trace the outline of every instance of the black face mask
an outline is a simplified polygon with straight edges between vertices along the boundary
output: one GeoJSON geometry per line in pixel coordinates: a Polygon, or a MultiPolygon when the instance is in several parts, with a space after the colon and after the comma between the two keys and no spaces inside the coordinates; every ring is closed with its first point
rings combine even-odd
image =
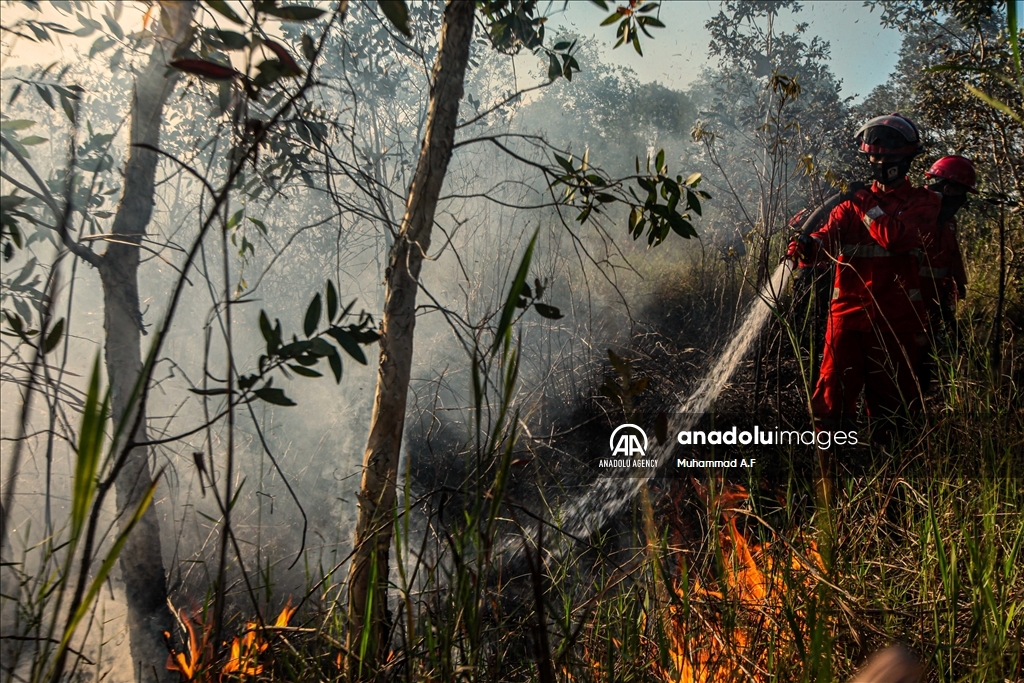
{"type": "Polygon", "coordinates": [[[886,160],[876,163],[869,163],[871,170],[871,177],[880,183],[886,185],[894,184],[903,179],[909,171],[910,161],[905,159],[897,160],[886,160]]]}
{"type": "Polygon", "coordinates": [[[942,223],[949,221],[957,212],[961,208],[968,202],[968,197],[965,193],[964,195],[942,195],[942,203],[939,214],[939,221],[942,223]]]}

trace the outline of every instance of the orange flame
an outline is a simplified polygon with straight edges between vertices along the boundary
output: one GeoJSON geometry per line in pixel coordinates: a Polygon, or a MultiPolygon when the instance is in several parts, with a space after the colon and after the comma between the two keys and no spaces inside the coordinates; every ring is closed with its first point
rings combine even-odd
{"type": "MultiPolygon", "coordinates": [[[[766,681],[771,678],[767,649],[759,636],[770,634],[776,638],[781,637],[778,629],[770,627],[786,620],[786,582],[775,559],[767,553],[771,543],[751,544],[737,528],[738,507],[750,496],[742,486],[726,486],[716,497],[710,496],[707,489],[694,481],[698,497],[707,505],[710,516],[716,508],[724,519],[720,534],[724,556],[724,570],[716,589],[695,580],[689,592],[690,603],[715,602],[730,602],[735,608],[736,619],[724,619],[720,611],[702,617],[700,628],[692,628],[690,618],[682,606],[675,604],[670,607],[666,627],[670,645],[669,656],[674,672],[655,665],[656,672],[662,680],[674,683],[727,683],[740,677],[744,680],[766,681]]],[[[810,540],[805,550],[808,562],[801,560],[795,553],[791,554],[790,569],[801,574],[804,585],[812,585],[809,569],[824,567],[814,542],[810,540]]]]}
{"type": "MultiPolygon", "coordinates": [[[[198,639],[192,622],[183,609],[178,612],[180,620],[187,630],[187,648],[186,652],[179,653],[170,648],[166,668],[170,671],[177,671],[182,674],[187,681],[193,681],[201,668],[201,660],[209,644],[210,626],[204,624],[202,640],[198,639]]],[[[166,640],[170,641],[170,634],[165,631],[164,635],[166,640]]]]}
{"type": "MultiPolygon", "coordinates": [[[[191,620],[182,609],[179,614],[187,633],[186,651],[178,653],[172,647],[165,667],[170,671],[178,671],[185,681],[200,681],[208,683],[216,679],[209,675],[200,675],[210,670],[209,663],[213,657],[212,648],[208,648],[211,629],[209,624],[203,625],[201,639],[197,638],[196,631],[191,620]]],[[[268,649],[268,643],[263,640],[261,627],[255,622],[247,622],[242,635],[232,640],[229,659],[220,670],[220,680],[241,678],[257,676],[263,672],[263,666],[259,662],[259,656],[268,649]]],[[[278,628],[286,627],[297,608],[292,607],[290,597],[272,626],[278,628]]],[[[164,636],[169,642],[170,634],[165,632],[164,636]]]]}
{"type": "MultiPolygon", "coordinates": [[[[263,672],[263,667],[258,661],[259,656],[268,649],[268,643],[262,640],[260,627],[254,622],[247,622],[245,630],[241,638],[237,637],[232,641],[230,658],[221,671],[223,680],[225,675],[241,678],[249,676],[257,676],[263,672]]],[[[286,627],[297,608],[292,608],[290,598],[274,622],[273,627],[286,627]]]]}

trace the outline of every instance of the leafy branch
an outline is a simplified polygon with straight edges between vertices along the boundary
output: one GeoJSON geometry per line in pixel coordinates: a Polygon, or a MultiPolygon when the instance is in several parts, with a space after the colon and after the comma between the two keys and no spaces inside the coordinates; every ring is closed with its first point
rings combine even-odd
{"type": "Polygon", "coordinates": [[[555,176],[550,187],[565,186],[563,203],[581,207],[576,219],[581,223],[586,222],[592,213],[600,213],[605,205],[623,203],[630,206],[628,229],[634,241],[647,231],[648,247],[658,246],[672,231],[686,239],[697,236],[690,213],[702,215],[701,199],[711,199],[710,193],[697,189],[702,174],[695,172],[684,178],[680,175],[670,177],[663,150],[659,150],[652,165],[648,157],[644,174],[640,173],[639,157],[636,158],[636,175],[613,181],[589,165],[589,149],[577,166],[572,156],[564,157],[556,153],[553,157],[564,173],[555,176]],[[641,193],[626,185],[630,181],[634,181],[641,193]]]}
{"type": "MultiPolygon", "coordinates": [[[[372,316],[361,310],[355,323],[342,324],[350,315],[356,300],[340,309],[338,294],[333,281],[328,280],[323,298],[318,292],[307,306],[303,324],[304,340],[293,334],[291,342],[285,342],[281,322],[277,318],[272,326],[265,310],[260,310],[259,327],[266,345],[264,354],[259,357],[257,372],[239,376],[237,382],[240,395],[236,403],[247,403],[257,399],[276,405],[289,407],[297,404],[281,389],[273,386],[273,377],[267,376],[278,369],[286,378],[291,379],[291,373],[308,378],[322,377],[323,373],[314,368],[325,358],[336,381],[340,383],[343,372],[341,350],[358,363],[366,366],[367,358],[361,347],[375,343],[381,337],[376,330],[372,316]],[[322,319],[326,326],[318,332],[322,319]],[[254,387],[262,382],[259,388],[254,387]]],[[[228,395],[228,387],[216,387],[209,389],[190,389],[194,393],[205,396],[228,395]]]]}

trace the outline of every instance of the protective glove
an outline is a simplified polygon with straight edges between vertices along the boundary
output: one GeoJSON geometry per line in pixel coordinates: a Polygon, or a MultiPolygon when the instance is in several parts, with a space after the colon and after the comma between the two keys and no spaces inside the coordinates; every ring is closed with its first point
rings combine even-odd
{"type": "Polygon", "coordinates": [[[806,266],[807,257],[811,255],[813,246],[813,241],[810,237],[803,235],[798,235],[789,243],[784,260],[789,260],[802,267],[806,266]]]}

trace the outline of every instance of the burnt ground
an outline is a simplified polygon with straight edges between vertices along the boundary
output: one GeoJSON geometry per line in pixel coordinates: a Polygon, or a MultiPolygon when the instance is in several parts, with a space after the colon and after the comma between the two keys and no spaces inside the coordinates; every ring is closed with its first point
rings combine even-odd
{"type": "MultiPolygon", "coordinates": [[[[529,434],[521,435],[506,496],[507,512],[517,525],[535,529],[541,518],[548,520],[560,504],[583,495],[596,477],[595,458],[608,456],[608,436],[614,427],[628,421],[651,426],[657,413],[671,410],[699,381],[730,338],[750,299],[736,307],[737,290],[695,283],[693,279],[662,282],[658,295],[639,311],[631,346],[614,350],[630,363],[630,381],[647,384],[626,402],[632,410],[628,420],[623,401],[607,391],[608,384],[624,386],[623,376],[606,358],[585,390],[572,397],[547,397],[552,404],[535,413],[556,416],[541,424],[528,424],[529,434]]],[[[771,318],[708,415],[695,429],[712,429],[714,420],[729,427],[811,430],[807,394],[815,378],[802,375],[790,330],[794,328],[805,366],[816,373],[820,358],[809,363],[811,345],[819,349],[824,335],[823,310],[812,313],[807,295],[791,298],[782,320],[771,318]]],[[[737,448],[729,457],[756,457],[760,465],[753,470],[669,472],[667,467],[650,485],[657,519],[668,520],[675,536],[699,541],[702,533],[699,519],[707,509],[695,492],[690,476],[706,481],[711,474],[721,478],[721,485],[741,485],[749,490],[759,510],[774,511],[792,522],[800,509],[812,510],[813,485],[820,471],[820,452],[812,446],[737,448]],[[785,499],[781,492],[789,490],[803,500],[785,499]]],[[[435,413],[408,428],[414,489],[420,495],[432,492],[432,512],[442,523],[458,519],[493,478],[496,463],[480,463],[484,476],[477,478],[475,457],[465,445],[465,425],[444,423],[435,413]]],[[[868,442],[866,424],[861,419],[856,426],[861,445],[831,450],[832,465],[854,475],[867,473],[880,455],[868,442]]],[[[639,505],[635,502],[609,523],[607,540],[598,555],[635,547],[639,505]]],[[[712,448],[686,450],[687,457],[713,456],[712,448]]]]}

